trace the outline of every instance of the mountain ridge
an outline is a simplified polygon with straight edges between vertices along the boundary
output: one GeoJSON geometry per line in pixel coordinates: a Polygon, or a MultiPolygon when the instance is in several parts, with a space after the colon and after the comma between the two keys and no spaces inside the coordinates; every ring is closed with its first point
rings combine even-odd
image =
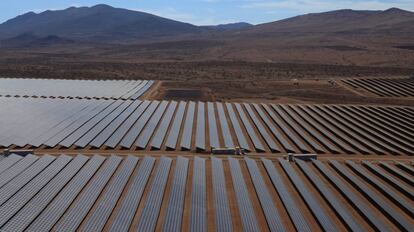
{"type": "Polygon", "coordinates": [[[284,34],[335,33],[353,33],[357,34],[383,32],[394,33],[400,31],[408,32],[414,29],[414,13],[409,11],[396,8],[392,8],[382,11],[358,10],[345,9],[319,13],[312,13],[293,17],[272,22],[255,25],[243,22],[205,26],[198,26],[173,20],[142,12],[119,8],[116,8],[103,4],[90,7],[70,7],[66,9],[53,11],[49,10],[39,13],[29,12],[8,20],[0,25],[0,40],[8,39],[29,33],[40,37],[55,36],[72,40],[95,42],[99,43],[146,40],[150,40],[173,37],[194,36],[205,37],[212,33],[216,36],[226,37],[228,34],[241,36],[245,35],[250,37],[255,34],[284,34]]]}
{"type": "Polygon", "coordinates": [[[293,17],[273,22],[257,25],[251,28],[246,28],[245,33],[253,32],[252,33],[260,31],[270,33],[283,33],[287,32],[289,33],[296,32],[305,33],[336,32],[349,32],[356,31],[361,34],[361,29],[366,29],[375,30],[377,27],[387,25],[391,27],[391,24],[407,22],[408,21],[414,20],[414,13],[396,8],[392,8],[382,11],[363,11],[346,9],[319,13],[312,13],[293,17]]]}
{"type": "Polygon", "coordinates": [[[0,25],[0,38],[10,38],[25,33],[32,33],[41,36],[55,35],[61,37],[77,40],[92,40],[109,41],[140,38],[146,38],[178,35],[189,33],[200,33],[202,30],[196,26],[161,17],[147,13],[112,7],[102,4],[91,7],[71,7],[63,10],[51,11],[45,11],[38,14],[28,13],[9,20],[0,25]]]}
{"type": "MultiPolygon", "coordinates": [[[[24,47],[25,52],[42,52],[46,54],[64,51],[74,57],[84,56],[92,59],[120,60],[134,62],[187,61],[221,60],[228,61],[247,61],[277,63],[308,63],[386,66],[397,66],[410,67],[414,65],[414,54],[411,48],[414,47],[414,12],[393,8],[382,11],[359,11],[347,9],[320,13],[308,14],[268,23],[250,26],[223,25],[234,29],[218,29],[224,26],[202,27],[183,23],[140,12],[120,11],[126,15],[119,16],[119,10],[105,5],[99,5],[92,9],[86,7],[78,8],[72,7],[62,12],[50,11],[39,13],[55,18],[55,22],[66,22],[67,16],[73,14],[78,15],[69,24],[73,30],[55,31],[47,31],[39,34],[36,30],[27,30],[6,39],[0,37],[0,41],[6,44],[26,44],[30,39],[20,35],[30,34],[43,39],[24,47]],[[98,30],[89,31],[89,27],[81,27],[84,22],[97,26],[98,30]],[[122,24],[117,24],[118,17],[124,20],[122,24]],[[63,18],[56,18],[56,14],[60,14],[63,18]],[[39,50],[25,48],[34,48],[39,45],[39,50]],[[138,14],[140,20],[136,21],[136,14],[138,14]],[[105,22],[92,21],[101,19],[105,22]]],[[[33,17],[38,17],[38,14],[28,13],[7,22],[20,24],[33,17]]],[[[50,18],[42,16],[43,22],[36,21],[40,25],[48,25],[50,18]]],[[[4,29],[4,25],[0,25],[0,34],[4,29]]]]}

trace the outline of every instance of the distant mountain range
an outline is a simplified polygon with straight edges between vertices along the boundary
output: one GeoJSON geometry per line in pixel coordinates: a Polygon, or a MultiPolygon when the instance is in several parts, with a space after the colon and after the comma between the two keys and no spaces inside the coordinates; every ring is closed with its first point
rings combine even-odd
{"type": "Polygon", "coordinates": [[[12,19],[0,25],[0,48],[20,48],[56,46],[74,47],[69,53],[87,44],[82,54],[90,54],[102,57],[142,60],[241,60],[275,62],[292,62],[341,64],[386,65],[409,66],[414,64],[414,56],[412,48],[414,44],[414,13],[396,8],[380,11],[359,11],[346,9],[322,13],[307,14],[264,24],[254,25],[242,22],[222,25],[198,26],[173,20],[142,12],[116,8],[106,5],[99,5],[92,7],[73,7],[63,10],[42,12],[38,14],[30,12],[12,19]]]}
{"type": "Polygon", "coordinates": [[[0,39],[7,39],[19,36],[23,34],[30,34],[41,37],[53,35],[59,37],[82,41],[105,42],[109,42],[147,39],[174,36],[180,36],[190,34],[197,34],[211,30],[223,30],[244,28],[251,25],[244,23],[239,23],[224,25],[201,27],[161,17],[146,13],[113,7],[101,4],[91,7],[71,7],[65,10],[47,11],[38,14],[31,12],[25,14],[9,20],[0,25],[0,39]]]}
{"type": "Polygon", "coordinates": [[[63,38],[57,36],[51,35],[43,37],[41,37],[28,33],[24,33],[26,34],[21,34],[15,37],[3,40],[1,42],[2,47],[11,48],[29,48],[45,46],[58,45],[65,45],[63,44],[70,45],[75,44],[76,42],[72,40],[63,38]]]}
{"type": "Polygon", "coordinates": [[[217,30],[236,30],[245,29],[253,26],[254,25],[244,22],[240,22],[236,23],[222,24],[217,25],[205,26],[200,26],[203,28],[217,30]]]}
{"type": "Polygon", "coordinates": [[[207,26],[198,26],[169,19],[146,13],[113,7],[101,4],[91,7],[71,7],[65,10],[47,11],[38,14],[30,12],[7,21],[0,25],[0,40],[15,38],[21,40],[20,36],[32,35],[38,37],[54,36],[71,40],[95,42],[113,42],[143,40],[192,35],[207,35],[218,32],[225,36],[232,33],[241,37],[245,36],[284,35],[294,34],[301,35],[312,33],[329,33],[344,34],[355,33],[359,34],[370,33],[401,33],[412,33],[414,29],[414,13],[394,8],[384,11],[366,11],[344,10],[313,14],[308,14],[273,22],[254,26],[244,22],[228,24],[207,26]],[[232,32],[236,29],[237,33],[232,32]]]}
{"type": "Polygon", "coordinates": [[[269,23],[263,24],[247,29],[245,33],[294,33],[298,34],[315,33],[357,34],[403,32],[414,32],[414,13],[396,8],[392,8],[384,11],[359,11],[346,9],[322,13],[315,13],[303,15],[269,23]]]}

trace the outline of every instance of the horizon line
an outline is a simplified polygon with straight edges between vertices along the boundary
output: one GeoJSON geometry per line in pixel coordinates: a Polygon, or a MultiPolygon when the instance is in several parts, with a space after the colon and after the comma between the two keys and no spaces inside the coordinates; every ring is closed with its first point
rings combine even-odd
{"type": "Polygon", "coordinates": [[[216,24],[212,24],[200,25],[182,20],[178,20],[170,18],[153,13],[149,11],[119,7],[112,6],[107,4],[98,4],[90,6],[83,6],[73,5],[59,9],[51,9],[31,10],[21,14],[15,16],[0,23],[0,25],[5,23],[20,16],[27,15],[25,14],[33,13],[37,15],[44,13],[48,11],[54,12],[67,10],[71,8],[93,8],[99,6],[105,6],[117,9],[120,9],[149,14],[159,17],[179,22],[186,23],[196,26],[202,27],[203,26],[214,26],[231,24],[240,23],[247,23],[254,26],[275,22],[304,15],[319,14],[331,12],[351,10],[352,11],[359,11],[364,12],[362,11],[382,12],[393,9],[397,9],[403,11],[414,13],[413,11],[411,11],[396,7],[391,7],[387,9],[383,10],[357,10],[349,8],[339,9],[326,11],[314,12],[310,13],[298,14],[293,16],[277,19],[273,21],[264,22],[260,23],[253,23],[248,21],[248,20],[228,22],[224,22],[216,24]]]}

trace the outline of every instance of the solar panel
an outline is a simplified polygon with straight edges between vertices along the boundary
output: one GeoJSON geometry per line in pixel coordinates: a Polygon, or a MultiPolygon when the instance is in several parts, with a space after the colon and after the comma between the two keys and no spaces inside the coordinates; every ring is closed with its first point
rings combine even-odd
{"type": "Polygon", "coordinates": [[[163,157],[159,160],[159,164],[147,198],[144,207],[140,216],[136,230],[139,231],[155,231],[156,225],[161,207],[161,205],[171,165],[172,159],[163,157]]]}
{"type": "Polygon", "coordinates": [[[316,121],[321,125],[322,125],[328,130],[336,136],[340,138],[346,142],[354,149],[363,154],[369,154],[369,150],[365,147],[353,137],[349,136],[349,134],[348,130],[343,127],[342,125],[338,125],[328,118],[322,117],[317,115],[315,112],[311,111],[309,106],[298,105],[300,106],[297,107],[301,110],[300,114],[307,113],[312,119],[316,121]]]}
{"type": "Polygon", "coordinates": [[[142,133],[138,139],[135,144],[138,148],[145,149],[155,129],[159,123],[160,120],[163,115],[168,103],[167,101],[163,101],[155,112],[154,114],[148,122],[145,129],[142,132],[142,133]]]}
{"type": "Polygon", "coordinates": [[[195,143],[197,151],[198,150],[204,150],[206,149],[205,140],[205,116],[205,103],[203,102],[198,102],[197,120],[196,129],[196,143],[195,143]]]}
{"type": "Polygon", "coordinates": [[[37,156],[29,155],[21,159],[16,163],[5,171],[1,173],[0,178],[0,188],[2,187],[18,175],[25,170],[37,160],[38,158],[37,156]]]}
{"type": "Polygon", "coordinates": [[[71,124],[67,127],[65,128],[57,134],[56,134],[51,138],[45,142],[43,143],[46,145],[52,147],[56,146],[57,144],[63,140],[68,136],[69,136],[75,131],[81,127],[81,126],[87,122],[93,117],[99,114],[107,108],[113,101],[107,101],[109,102],[104,102],[99,104],[98,106],[93,108],[90,112],[86,112],[78,118],[71,124]]]}
{"type": "Polygon", "coordinates": [[[166,212],[164,223],[162,230],[163,232],[176,231],[180,231],[182,227],[182,220],[184,209],[184,204],[187,178],[188,164],[189,160],[187,158],[179,157],[178,156],[175,168],[173,179],[172,181],[170,194],[167,207],[166,212]]]}
{"type": "Polygon", "coordinates": [[[375,117],[379,118],[380,120],[388,125],[392,126],[392,127],[395,131],[405,135],[411,139],[414,134],[414,129],[411,128],[413,124],[409,117],[407,117],[401,113],[399,115],[399,111],[398,108],[393,108],[396,110],[392,111],[386,111],[386,110],[379,107],[372,108],[363,106],[364,107],[357,107],[361,110],[368,111],[370,115],[372,115],[375,117]]]}
{"type": "Polygon", "coordinates": [[[258,104],[253,104],[254,107],[263,121],[269,129],[270,131],[277,140],[281,143],[283,147],[286,152],[295,152],[294,148],[290,145],[290,144],[281,134],[271,122],[264,112],[260,107],[258,104]]]}
{"type": "MultiPolygon", "coordinates": [[[[62,155],[60,156],[46,168],[16,193],[8,199],[5,203],[0,206],[0,227],[4,226],[7,221],[9,220],[33,197],[56,175],[69,163],[72,158],[71,157],[62,155]]],[[[23,214],[23,218],[27,217],[23,214]]],[[[14,231],[13,227],[10,228],[14,231]]],[[[5,227],[8,228],[8,226],[5,227]]]]}
{"type": "Polygon", "coordinates": [[[294,225],[297,231],[311,231],[311,230],[306,220],[302,214],[298,206],[287,189],[287,187],[283,181],[280,173],[276,169],[271,160],[262,158],[262,163],[263,163],[268,174],[273,184],[273,186],[277,192],[294,225]]]}
{"type": "Polygon", "coordinates": [[[122,140],[120,144],[123,148],[131,148],[132,145],[143,129],[155,111],[159,104],[159,102],[154,100],[142,115],[135,123],[130,129],[129,131],[122,140]]]}
{"type": "MultiPolygon", "coordinates": [[[[67,100],[58,100],[54,101],[49,99],[47,100],[38,101],[28,100],[22,100],[26,102],[21,106],[12,105],[10,108],[16,107],[17,109],[21,108],[22,112],[15,112],[14,119],[10,118],[3,119],[8,123],[4,127],[3,133],[0,134],[0,141],[5,147],[15,143],[19,146],[24,146],[36,135],[40,132],[45,132],[44,125],[52,126],[60,121],[65,116],[60,116],[61,111],[63,111],[67,108],[71,109],[71,107],[67,100]],[[27,112],[22,110],[26,107],[27,112]],[[23,131],[26,133],[21,133],[23,131]]],[[[13,112],[9,113],[13,115],[13,112]]]]}
{"type": "Polygon", "coordinates": [[[256,162],[252,159],[246,157],[245,160],[247,166],[257,194],[268,224],[270,231],[286,231],[286,229],[282,222],[282,220],[278,211],[267,188],[256,162]]]}
{"type": "MultiPolygon", "coordinates": [[[[348,119],[353,119],[354,124],[366,131],[370,132],[372,131],[377,133],[373,133],[374,137],[377,137],[381,142],[381,144],[385,144],[388,145],[387,148],[393,151],[397,150],[403,153],[414,155],[414,146],[410,143],[405,142],[394,136],[390,133],[386,132],[384,132],[377,126],[374,125],[376,124],[369,121],[371,120],[361,120],[362,116],[358,115],[358,116],[352,114],[349,110],[345,110],[345,108],[343,108],[333,107],[337,110],[342,113],[343,116],[348,115],[348,119]]],[[[395,152],[398,153],[400,152],[395,152]]]]}
{"type": "Polygon", "coordinates": [[[365,180],[376,188],[388,198],[403,210],[407,212],[411,217],[414,217],[414,207],[407,201],[394,192],[393,190],[378,180],[376,179],[368,173],[360,166],[351,161],[347,160],[346,164],[351,167],[351,169],[361,177],[365,179],[365,180]]]}
{"type": "Polygon", "coordinates": [[[122,97],[133,100],[137,100],[145,91],[144,87],[148,84],[149,81],[145,80],[143,80],[129,92],[124,96],[122,97]]]}
{"type": "Polygon", "coordinates": [[[410,231],[414,226],[411,222],[407,221],[401,214],[396,211],[388,204],[384,201],[375,193],[369,189],[366,185],[356,178],[340,164],[337,161],[331,160],[330,163],[338,172],[342,176],[346,179],[362,194],[375,206],[382,212],[392,221],[394,222],[396,226],[405,231],[410,231]]]}
{"type": "MultiPolygon", "coordinates": [[[[88,121],[71,134],[58,144],[65,147],[69,147],[76,143],[82,136],[86,134],[95,126],[100,122],[118,107],[122,104],[122,101],[118,101],[114,102],[108,106],[103,110],[93,117],[87,120],[88,121]]],[[[80,140],[80,145],[82,146],[84,142],[80,140]]]]}
{"type": "Polygon", "coordinates": [[[360,133],[361,136],[365,136],[373,142],[378,146],[387,151],[393,154],[399,154],[398,150],[391,146],[387,143],[381,138],[382,136],[372,133],[370,129],[360,123],[352,118],[349,117],[345,112],[339,111],[335,108],[329,107],[331,106],[326,106],[325,108],[330,111],[334,112],[337,116],[350,123],[354,126],[358,128],[357,131],[365,131],[364,133],[360,133]]]}
{"type": "MultiPolygon", "coordinates": [[[[113,149],[119,147],[126,149],[136,149],[135,142],[140,149],[147,148],[149,143],[155,149],[175,150],[179,142],[181,150],[190,150],[196,148],[203,150],[220,146],[239,146],[244,149],[251,150],[253,146],[258,151],[313,153],[333,153],[350,154],[354,153],[371,154],[409,154],[414,151],[413,138],[414,130],[409,127],[411,118],[404,107],[321,106],[258,104],[238,104],[226,103],[226,108],[221,102],[208,102],[206,107],[203,101],[197,106],[193,101],[186,110],[186,102],[178,102],[137,101],[123,100],[117,101],[113,100],[45,99],[12,99],[7,100],[1,99],[0,106],[8,109],[7,113],[0,111],[0,146],[11,147],[28,146],[47,148],[72,147],[85,148],[104,148],[113,149]],[[405,114],[397,118],[401,109],[405,114]],[[163,112],[163,103],[168,105],[163,112]]],[[[132,80],[124,83],[130,89],[136,88],[132,80]]]]}
{"type": "Polygon", "coordinates": [[[161,122],[160,123],[159,127],[154,135],[154,136],[151,142],[151,147],[156,149],[160,149],[161,147],[167,132],[168,128],[171,123],[171,121],[177,106],[177,102],[173,101],[169,103],[169,105],[167,110],[161,122]]]}
{"type": "Polygon", "coordinates": [[[219,117],[220,126],[222,131],[222,136],[224,140],[225,147],[231,148],[235,146],[234,145],[230,130],[230,127],[229,127],[223,106],[223,104],[219,102],[216,103],[217,107],[217,110],[219,117]]]}
{"type": "Polygon", "coordinates": [[[303,132],[304,130],[294,121],[289,117],[287,113],[283,111],[277,106],[273,104],[271,104],[272,107],[283,120],[295,131],[297,135],[301,137],[303,140],[304,141],[309,144],[316,153],[326,153],[322,147],[311,138],[309,137],[305,137],[303,132]]]}
{"type": "Polygon", "coordinates": [[[57,97],[80,98],[106,98],[104,99],[113,98],[129,98],[135,100],[147,91],[155,81],[146,81],[141,85],[143,81],[137,80],[76,80],[54,79],[44,79],[12,78],[2,78],[0,81],[0,95],[4,96],[11,95],[41,97],[57,97]]]}
{"type": "Polygon", "coordinates": [[[0,174],[2,173],[19,161],[19,160],[23,158],[23,157],[13,154],[7,157],[2,158],[1,162],[0,163],[0,174]]]}
{"type": "MultiPolygon", "coordinates": [[[[47,120],[37,120],[34,124],[31,119],[27,121],[29,122],[20,124],[20,123],[16,124],[15,130],[18,131],[24,128],[25,133],[18,136],[14,134],[10,135],[11,136],[6,139],[3,139],[9,143],[14,144],[18,146],[23,147],[27,145],[31,140],[37,137],[45,132],[45,128],[49,127],[53,128],[55,126],[61,124],[62,120],[66,119],[67,115],[79,110],[79,104],[70,104],[66,99],[59,104],[55,107],[51,107],[51,109],[43,112],[43,114],[38,117],[41,119],[44,114],[47,118],[47,120]],[[12,140],[7,140],[9,138],[12,140]]],[[[33,118],[38,118],[37,116],[33,118]]]]}
{"type": "Polygon", "coordinates": [[[207,231],[207,209],[206,182],[205,163],[205,159],[197,157],[195,157],[194,160],[193,175],[192,184],[191,205],[190,218],[189,231],[196,231],[203,232],[207,231]]]}
{"type": "Polygon", "coordinates": [[[220,146],[219,138],[218,135],[217,124],[215,114],[215,110],[214,105],[212,102],[208,102],[207,105],[208,114],[208,118],[210,145],[213,148],[219,148],[220,146]]]}
{"type": "Polygon", "coordinates": [[[272,119],[280,128],[289,139],[299,148],[301,152],[305,153],[309,153],[308,149],[301,139],[297,137],[291,129],[287,126],[285,124],[282,120],[277,117],[275,113],[271,109],[268,105],[264,104],[262,104],[262,106],[266,111],[268,114],[272,119]]]}
{"type": "Polygon", "coordinates": [[[376,114],[382,115],[389,120],[395,121],[399,123],[400,127],[404,128],[406,130],[412,132],[410,133],[414,133],[414,129],[412,129],[412,127],[414,124],[414,123],[410,117],[408,116],[407,118],[406,112],[403,112],[399,111],[395,112],[396,109],[397,111],[397,108],[393,108],[393,110],[388,110],[387,108],[381,107],[374,107],[376,108],[369,107],[365,107],[373,110],[378,113],[376,114]]]}
{"type": "Polygon", "coordinates": [[[115,148],[122,139],[138,119],[145,111],[150,104],[152,102],[148,101],[144,101],[143,103],[139,105],[139,107],[135,109],[135,110],[122,124],[111,136],[105,143],[105,146],[112,148],[115,148]]]}
{"type": "Polygon", "coordinates": [[[410,176],[387,163],[382,161],[378,163],[381,165],[379,166],[381,166],[391,173],[395,175],[408,184],[413,187],[414,185],[414,179],[410,176]]]}
{"type": "Polygon", "coordinates": [[[337,231],[336,227],[326,213],[324,209],[320,207],[320,205],[315,198],[315,196],[308,190],[303,182],[299,177],[296,172],[289,163],[288,161],[279,158],[279,162],[291,181],[296,189],[312,212],[320,224],[324,231],[337,231]]]}
{"type": "Polygon", "coordinates": [[[329,188],[305,162],[300,160],[296,160],[296,162],[302,171],[308,178],[321,194],[325,200],[340,218],[341,220],[350,231],[363,231],[362,227],[347,209],[329,188]]]}
{"type": "Polygon", "coordinates": [[[264,146],[262,144],[258,138],[252,126],[246,116],[240,104],[236,103],[235,104],[236,108],[238,112],[243,124],[246,129],[247,133],[252,141],[254,146],[257,151],[264,152],[265,150],[264,146]]]}
{"type": "Polygon", "coordinates": [[[116,97],[117,99],[121,99],[125,100],[128,99],[137,100],[131,98],[135,93],[145,85],[144,81],[129,81],[131,82],[127,82],[124,87],[125,87],[125,91],[120,92],[116,97]]]}
{"type": "Polygon", "coordinates": [[[362,118],[366,121],[373,124],[382,131],[386,131],[384,132],[392,134],[392,138],[397,141],[401,141],[404,145],[412,148],[411,144],[414,143],[414,133],[411,133],[398,126],[397,127],[398,123],[395,122],[391,123],[379,117],[366,111],[366,109],[367,108],[351,106],[353,107],[346,107],[346,109],[348,109],[358,116],[362,118]]]}
{"type": "Polygon", "coordinates": [[[82,136],[75,144],[78,147],[84,148],[85,147],[96,137],[100,134],[101,134],[104,129],[108,126],[112,124],[113,120],[119,116],[132,102],[130,101],[126,101],[116,107],[112,112],[107,115],[100,121],[82,136]]]}
{"type": "Polygon", "coordinates": [[[0,206],[4,203],[34,178],[45,168],[51,163],[52,163],[55,158],[51,156],[43,156],[43,157],[39,159],[32,165],[26,169],[6,184],[1,188],[0,189],[0,206]]]}
{"type": "MultiPolygon", "coordinates": [[[[297,124],[298,125],[303,128],[303,131],[305,131],[310,135],[309,139],[313,139],[319,142],[319,144],[323,145],[330,153],[336,154],[341,153],[335,145],[331,143],[325,135],[317,132],[306,120],[302,120],[300,116],[296,114],[289,108],[285,105],[281,105],[280,108],[282,108],[297,124]]],[[[316,142],[315,145],[319,146],[316,142]]]]}
{"type": "MultiPolygon", "coordinates": [[[[29,201],[25,204],[23,208],[6,223],[2,228],[3,230],[10,231],[23,231],[47,206],[66,184],[82,167],[88,159],[86,156],[78,155],[61,171],[38,193],[29,201]]],[[[68,160],[68,156],[64,158],[68,160]]]]}
{"type": "Polygon", "coordinates": [[[119,114],[119,116],[113,121],[95,138],[91,141],[89,145],[96,148],[101,147],[112,135],[119,128],[130,116],[139,106],[142,102],[138,100],[131,103],[126,110],[119,114]]]}
{"type": "Polygon", "coordinates": [[[181,126],[183,121],[183,118],[187,103],[185,102],[180,102],[179,106],[175,115],[174,120],[172,125],[168,136],[165,143],[166,148],[169,149],[175,150],[178,139],[178,134],[179,136],[181,126]]]}
{"type": "Polygon", "coordinates": [[[95,107],[94,104],[100,104],[95,101],[96,100],[92,100],[90,101],[86,101],[84,106],[83,103],[80,108],[77,110],[73,111],[64,118],[63,118],[62,122],[52,128],[48,128],[48,130],[44,131],[39,135],[31,139],[28,143],[33,146],[38,147],[54,136],[58,134],[62,131],[67,127],[79,119],[87,112],[88,112],[95,107]]]}
{"type": "Polygon", "coordinates": [[[369,170],[382,179],[391,185],[412,200],[414,200],[414,190],[405,185],[395,178],[393,177],[385,171],[381,169],[377,166],[367,161],[362,161],[362,164],[368,168],[369,170]]]}
{"type": "Polygon", "coordinates": [[[77,201],[69,208],[60,220],[55,226],[55,230],[60,231],[73,231],[77,229],[97,199],[111,177],[117,168],[122,159],[122,158],[115,156],[111,156],[103,165],[91,181],[90,185],[87,186],[79,196],[77,201]]]}
{"type": "Polygon", "coordinates": [[[230,103],[226,103],[226,107],[229,114],[229,117],[233,127],[235,131],[236,136],[240,147],[247,150],[247,151],[251,151],[251,149],[244,136],[244,134],[238,121],[235,113],[231,104],[230,103]]]}
{"type": "Polygon", "coordinates": [[[414,175],[414,169],[413,167],[401,162],[398,162],[396,163],[397,167],[398,167],[403,170],[412,175],[414,175]]]}
{"type": "Polygon", "coordinates": [[[139,98],[140,97],[153,85],[154,81],[150,80],[152,81],[148,81],[145,86],[144,86],[140,89],[132,96],[131,95],[130,99],[134,100],[139,98]]]}
{"type": "Polygon", "coordinates": [[[362,200],[333,173],[321,162],[313,159],[313,163],[322,174],[326,178],[330,181],[343,196],[350,202],[352,207],[356,209],[373,227],[379,231],[391,231],[388,225],[387,225],[375,215],[366,203],[362,200]]]}
{"type": "Polygon", "coordinates": [[[212,177],[214,196],[215,215],[216,229],[218,231],[233,231],[233,224],[227,194],[226,187],[226,183],[222,161],[221,159],[215,158],[214,157],[211,159],[212,165],[212,177]]]}
{"type": "Polygon", "coordinates": [[[277,144],[273,141],[272,136],[268,133],[263,125],[258,118],[257,118],[250,105],[246,103],[243,104],[247,111],[254,124],[258,130],[260,134],[266,143],[269,147],[272,152],[280,152],[281,150],[277,144]]]}
{"type": "Polygon", "coordinates": [[[188,105],[184,127],[181,139],[181,148],[185,150],[189,150],[191,149],[191,145],[192,135],[193,125],[195,109],[195,103],[193,102],[189,102],[188,105]]]}
{"type": "Polygon", "coordinates": [[[65,187],[54,199],[30,225],[27,229],[29,231],[47,231],[51,230],[54,225],[61,217],[67,209],[84,187],[105,159],[104,157],[100,156],[93,156],[76,175],[65,187]]]}
{"type": "Polygon", "coordinates": [[[244,231],[260,231],[258,224],[252,204],[250,200],[250,197],[248,193],[246,184],[244,178],[242,174],[240,165],[238,160],[233,158],[228,158],[230,169],[231,174],[233,182],[233,185],[235,192],[242,223],[244,231]]]}
{"type": "Polygon", "coordinates": [[[332,124],[337,126],[341,131],[362,144],[366,147],[378,154],[384,154],[385,152],[384,150],[373,143],[363,135],[361,137],[360,135],[355,129],[352,125],[338,117],[337,117],[333,114],[322,107],[314,106],[316,107],[309,107],[309,109],[313,111],[323,118],[328,121],[332,124]]]}
{"type": "Polygon", "coordinates": [[[153,167],[154,165],[155,159],[151,157],[145,157],[140,163],[137,173],[135,174],[123,200],[117,212],[114,212],[115,216],[111,225],[109,231],[128,231],[133,219],[138,206],[141,200],[144,189],[147,183],[153,167]]]}
{"type": "Polygon", "coordinates": [[[93,210],[90,214],[85,224],[80,230],[83,231],[102,231],[102,230],[111,214],[129,179],[138,161],[138,157],[128,156],[122,163],[120,167],[114,175],[111,181],[106,188],[103,194],[100,198],[93,210]]]}
{"type": "Polygon", "coordinates": [[[320,124],[312,118],[298,110],[295,106],[289,106],[290,110],[294,112],[299,116],[307,123],[318,132],[322,135],[333,144],[344,151],[348,154],[354,154],[357,152],[352,148],[346,143],[344,141],[337,137],[328,130],[327,130],[320,124]]]}

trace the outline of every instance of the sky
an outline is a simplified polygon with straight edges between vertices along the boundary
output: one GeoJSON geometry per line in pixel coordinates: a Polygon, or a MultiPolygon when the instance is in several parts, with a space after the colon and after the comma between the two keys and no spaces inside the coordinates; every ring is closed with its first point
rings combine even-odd
{"type": "Polygon", "coordinates": [[[253,24],[257,24],[274,21],[302,14],[322,12],[340,9],[369,10],[384,10],[393,7],[397,7],[407,10],[414,11],[414,0],[370,0],[366,1],[358,0],[102,0],[98,1],[92,0],[0,0],[0,23],[12,18],[30,11],[38,13],[47,10],[58,10],[67,8],[73,6],[77,7],[84,6],[93,6],[97,4],[107,4],[116,7],[142,11],[158,15],[164,17],[197,25],[212,25],[239,22],[248,22],[253,24]]]}

